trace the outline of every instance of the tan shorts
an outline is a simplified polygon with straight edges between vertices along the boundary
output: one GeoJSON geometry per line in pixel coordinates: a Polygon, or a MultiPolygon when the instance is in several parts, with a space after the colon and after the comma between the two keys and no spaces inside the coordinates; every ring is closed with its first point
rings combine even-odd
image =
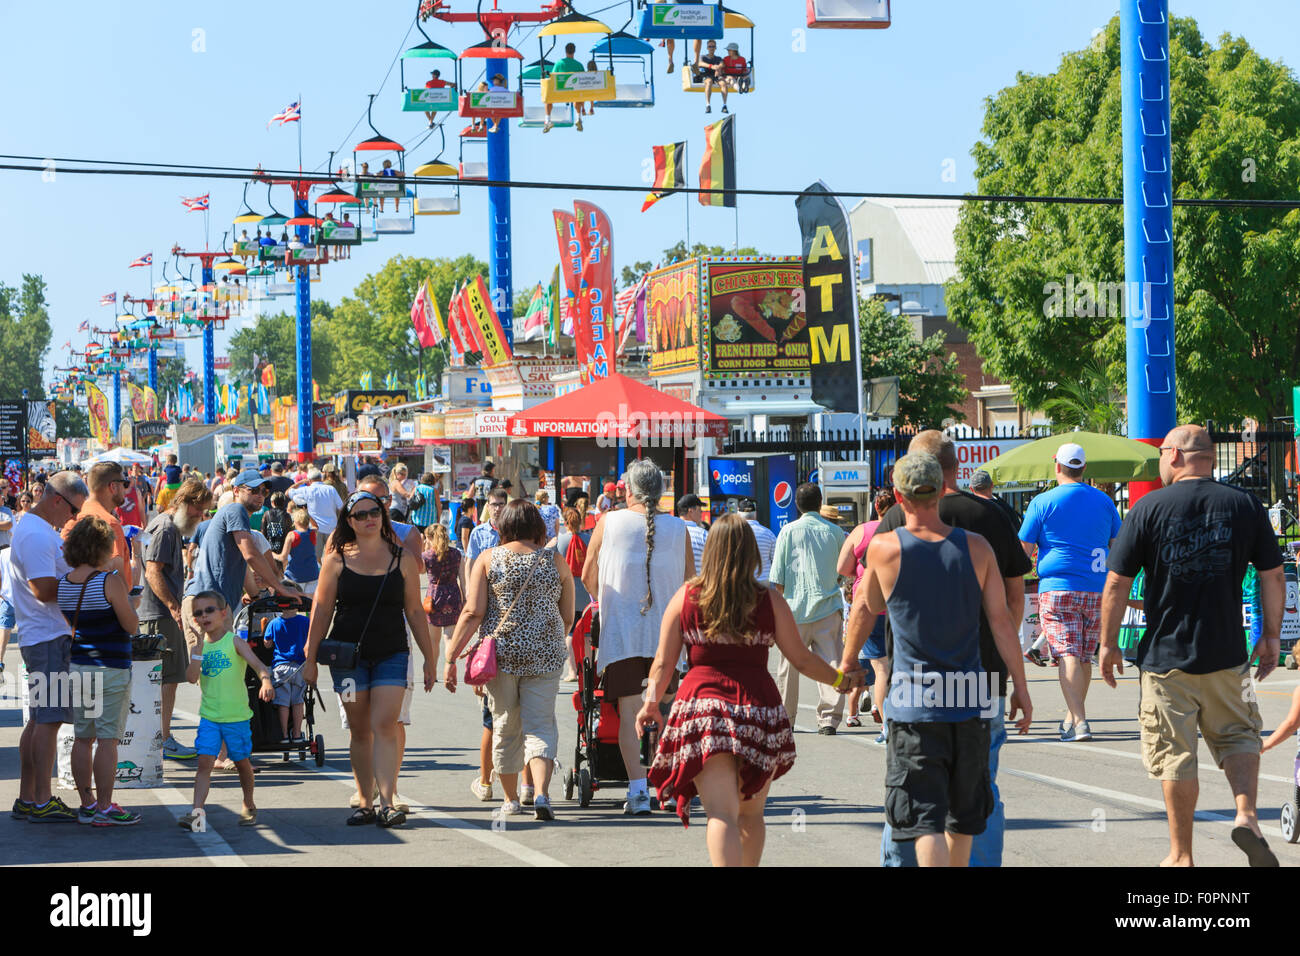
{"type": "Polygon", "coordinates": [[[1221,768],[1226,757],[1241,753],[1258,755],[1261,751],[1262,720],[1247,666],[1204,674],[1189,674],[1177,669],[1161,674],[1142,671],[1139,716],[1144,763],[1152,779],[1180,780],[1197,778],[1197,731],[1204,737],[1216,765],[1221,768]]]}
{"type": "Polygon", "coordinates": [[[81,683],[82,699],[74,709],[74,737],[81,740],[120,740],[130,706],[131,668],[113,668],[73,663],[70,671],[81,683]]]}

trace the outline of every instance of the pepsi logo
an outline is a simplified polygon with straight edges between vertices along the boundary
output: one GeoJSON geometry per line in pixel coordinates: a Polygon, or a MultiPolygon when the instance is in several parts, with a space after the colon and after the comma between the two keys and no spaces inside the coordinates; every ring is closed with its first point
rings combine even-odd
{"type": "Polygon", "coordinates": [[[779,508],[785,508],[789,506],[793,497],[793,490],[789,482],[784,481],[780,481],[773,487],[772,496],[773,503],[779,508]]]}
{"type": "Polygon", "coordinates": [[[712,477],[715,482],[720,482],[721,476],[719,470],[715,469],[712,472],[712,477]]]}

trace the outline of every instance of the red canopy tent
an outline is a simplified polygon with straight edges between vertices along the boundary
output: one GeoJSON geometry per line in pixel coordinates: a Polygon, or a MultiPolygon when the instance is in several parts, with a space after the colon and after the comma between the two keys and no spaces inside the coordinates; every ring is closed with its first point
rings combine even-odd
{"type": "Polygon", "coordinates": [[[726,418],[670,396],[624,375],[614,374],[510,417],[507,423],[507,434],[511,437],[578,438],[620,438],[632,442],[654,442],[661,445],[678,443],[690,439],[727,437],[729,425],[726,418]]]}

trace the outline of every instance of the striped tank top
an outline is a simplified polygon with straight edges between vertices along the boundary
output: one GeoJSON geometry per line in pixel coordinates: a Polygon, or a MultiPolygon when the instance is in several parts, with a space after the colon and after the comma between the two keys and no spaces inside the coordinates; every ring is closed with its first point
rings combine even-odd
{"type": "Polygon", "coordinates": [[[131,637],[119,623],[115,612],[105,595],[108,572],[96,571],[85,583],[83,598],[83,583],[71,581],[66,574],[58,582],[58,606],[70,623],[76,618],[76,628],[71,649],[71,663],[125,669],[131,666],[131,637]]]}

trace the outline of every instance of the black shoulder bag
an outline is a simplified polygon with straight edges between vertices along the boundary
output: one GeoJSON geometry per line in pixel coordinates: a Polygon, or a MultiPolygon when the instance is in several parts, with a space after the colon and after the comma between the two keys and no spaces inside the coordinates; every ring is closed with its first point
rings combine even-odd
{"type": "Polygon", "coordinates": [[[317,655],[317,664],[325,664],[332,668],[353,669],[358,665],[360,647],[386,585],[387,580],[398,557],[395,552],[389,566],[381,580],[373,603],[357,642],[350,642],[333,639],[325,639],[319,645],[317,655]]]}

